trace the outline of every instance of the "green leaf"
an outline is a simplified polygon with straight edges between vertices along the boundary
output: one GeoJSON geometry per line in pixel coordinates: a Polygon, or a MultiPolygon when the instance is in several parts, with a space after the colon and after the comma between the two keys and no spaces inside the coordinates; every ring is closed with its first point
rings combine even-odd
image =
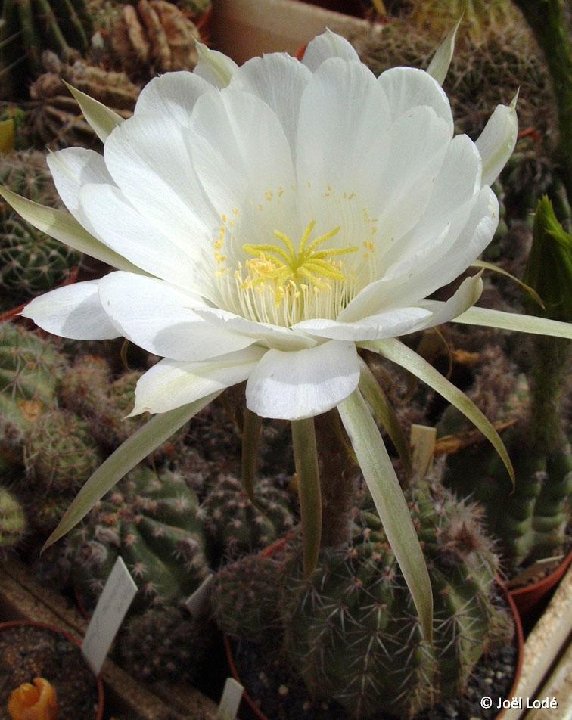
{"type": "Polygon", "coordinates": [[[114,128],[120,124],[125,120],[121,116],[98,101],[64,81],[63,81],[66,86],[78,104],[85,118],[101,141],[105,141],[114,128]]]}
{"type": "Polygon", "coordinates": [[[519,314],[494,310],[473,306],[451,321],[463,324],[485,326],[505,330],[572,339],[572,323],[564,322],[542,318],[536,316],[519,314]]]}
{"type": "Polygon", "coordinates": [[[412,467],[410,448],[394,409],[368,366],[363,362],[361,369],[359,384],[359,389],[369,406],[375,420],[388,434],[404,466],[406,473],[410,476],[412,467]]]}
{"type": "Polygon", "coordinates": [[[415,352],[396,339],[389,339],[380,341],[361,343],[364,348],[378,352],[410,372],[439,393],[470,420],[492,444],[503,462],[512,481],[514,482],[514,470],[506,449],[502,440],[493,426],[486,417],[466,395],[443,376],[431,365],[415,352]]]}
{"type": "Polygon", "coordinates": [[[71,214],[64,210],[41,205],[25,198],[0,185],[0,194],[21,217],[42,232],[80,252],[102,261],[118,269],[141,274],[145,274],[120,255],[109,248],[86,231],[71,214]]]}
{"type": "Polygon", "coordinates": [[[184,406],[155,416],[135,433],[109,456],[85,483],[66,511],[58,525],[45,542],[43,549],[47,548],[69,532],[114,485],[140,462],[164,442],[196,414],[210,403],[219,393],[214,393],[184,406]]]}
{"type": "Polygon", "coordinates": [[[368,487],[392,549],[395,555],[411,594],[418,613],[423,637],[431,643],[433,624],[433,598],[430,580],[425,561],[406,501],[379,431],[365,401],[357,389],[337,407],[343,424],[349,436],[368,487]]]}
{"type": "Polygon", "coordinates": [[[448,34],[435,53],[427,69],[427,73],[431,75],[441,86],[446,77],[454,51],[456,35],[458,29],[462,18],[460,19],[448,34]]]}
{"type": "Polygon", "coordinates": [[[305,577],[309,577],[317,565],[320,548],[322,528],[322,509],[318,459],[314,418],[291,421],[295,466],[297,474],[302,525],[303,545],[303,565],[305,577]]]}

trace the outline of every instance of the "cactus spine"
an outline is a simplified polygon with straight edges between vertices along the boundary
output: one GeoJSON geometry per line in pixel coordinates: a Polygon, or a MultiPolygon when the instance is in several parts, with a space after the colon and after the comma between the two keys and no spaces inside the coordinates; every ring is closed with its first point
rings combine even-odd
{"type": "Polygon", "coordinates": [[[139,588],[134,607],[170,604],[180,601],[193,592],[208,573],[202,524],[197,512],[198,506],[195,494],[188,489],[181,476],[165,471],[158,473],[143,467],[131,473],[109,494],[96,504],[81,526],[70,534],[62,559],[71,561],[72,581],[89,604],[96,599],[118,555],[122,556],[139,588]]]}
{"type": "Polygon", "coordinates": [[[432,645],[423,640],[411,598],[379,521],[374,513],[361,513],[357,518],[360,524],[350,549],[322,549],[319,565],[308,581],[302,577],[301,563],[294,564],[285,585],[285,625],[286,651],[311,692],[317,697],[336,699],[352,718],[369,718],[383,711],[407,718],[440,700],[455,696],[464,690],[473,668],[484,652],[495,644],[505,642],[512,636],[512,621],[506,613],[495,606],[490,596],[498,563],[489,542],[482,534],[473,508],[457,501],[437,484],[419,485],[411,491],[410,508],[421,539],[433,586],[435,603],[434,640],[432,645]]]}

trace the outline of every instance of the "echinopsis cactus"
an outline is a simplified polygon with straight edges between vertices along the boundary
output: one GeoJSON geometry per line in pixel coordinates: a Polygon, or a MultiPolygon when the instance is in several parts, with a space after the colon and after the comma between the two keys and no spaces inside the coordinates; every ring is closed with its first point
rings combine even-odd
{"type": "MultiPolygon", "coordinates": [[[[6,307],[12,307],[60,284],[68,277],[72,268],[79,263],[80,254],[32,227],[24,221],[2,200],[0,204],[0,304],[6,307]]],[[[0,155],[0,182],[14,192],[24,194],[32,200],[57,208],[60,203],[47,167],[44,154],[39,152],[15,152],[7,155],[0,155]]]]}
{"type": "Polygon", "coordinates": [[[117,557],[121,555],[139,588],[134,607],[169,604],[182,601],[196,589],[208,573],[208,569],[202,523],[199,517],[196,496],[187,487],[181,476],[165,471],[158,473],[146,468],[139,468],[130,473],[112,492],[99,501],[79,527],[70,533],[61,561],[70,563],[72,581],[86,603],[91,604],[96,600],[117,557]]]}
{"type": "Polygon", "coordinates": [[[435,605],[433,644],[423,640],[413,603],[379,520],[374,513],[360,512],[356,518],[360,527],[348,549],[323,549],[317,568],[308,580],[303,579],[301,563],[294,563],[284,582],[284,616],[286,652],[313,695],[337,700],[352,718],[369,718],[384,710],[406,719],[438,701],[456,696],[465,689],[470,675],[484,652],[511,639],[513,630],[511,617],[492,600],[493,584],[498,565],[489,540],[482,534],[474,508],[458,501],[438,484],[423,484],[411,490],[410,507],[422,544],[432,583],[435,605]]]}
{"type": "Polygon", "coordinates": [[[220,475],[208,493],[201,507],[207,535],[215,551],[230,557],[264,548],[294,526],[294,518],[290,508],[290,499],[287,492],[274,486],[271,480],[263,478],[257,481],[255,488],[255,504],[251,502],[238,479],[231,475],[220,475]]]}
{"type": "Polygon", "coordinates": [[[134,676],[144,681],[171,680],[195,682],[206,662],[209,652],[213,646],[213,629],[206,618],[194,618],[185,610],[170,606],[166,607],[151,608],[127,621],[125,628],[118,640],[120,661],[134,676]]]}
{"type": "Polygon", "coordinates": [[[24,511],[21,504],[16,497],[5,488],[0,487],[0,552],[16,545],[24,534],[26,525],[24,511]]]}
{"type": "Polygon", "coordinates": [[[25,431],[48,409],[55,407],[57,385],[66,368],[65,358],[46,340],[42,339],[36,334],[10,323],[0,323],[0,470],[7,474],[12,467],[19,468],[23,463],[23,447],[25,431]]]}

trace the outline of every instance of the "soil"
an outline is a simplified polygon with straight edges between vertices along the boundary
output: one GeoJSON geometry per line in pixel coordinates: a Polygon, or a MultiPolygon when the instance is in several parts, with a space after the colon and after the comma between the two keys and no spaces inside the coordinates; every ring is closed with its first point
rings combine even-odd
{"type": "MultiPolygon", "coordinates": [[[[249,694],[270,720],[350,720],[344,710],[337,703],[313,702],[306,691],[301,680],[293,676],[286,666],[277,660],[271,661],[267,656],[262,654],[260,646],[242,641],[235,647],[235,661],[239,670],[240,682],[244,684],[249,694]]],[[[472,676],[465,696],[436,706],[415,716],[414,720],[493,720],[497,715],[498,698],[508,698],[513,683],[517,654],[516,647],[508,646],[486,655],[477,666],[472,676]],[[490,710],[481,709],[480,700],[486,696],[492,698],[493,704],[490,710]]],[[[241,720],[260,720],[243,704],[240,713],[241,720]]],[[[380,713],[371,720],[401,720],[392,715],[380,713]]]]}
{"type": "Polygon", "coordinates": [[[6,709],[10,693],[22,683],[32,682],[35,677],[42,677],[48,680],[56,689],[60,709],[59,720],[89,720],[95,717],[98,699],[97,686],[93,673],[84,660],[79,646],[69,641],[64,635],[46,628],[23,625],[22,626],[1,628],[0,635],[0,720],[10,720],[6,709]]]}

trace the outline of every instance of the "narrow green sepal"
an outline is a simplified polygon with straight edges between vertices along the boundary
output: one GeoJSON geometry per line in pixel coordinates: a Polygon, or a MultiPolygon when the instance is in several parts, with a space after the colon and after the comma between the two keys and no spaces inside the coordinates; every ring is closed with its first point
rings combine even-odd
{"type": "Polygon", "coordinates": [[[432,643],[433,631],[433,598],[431,584],[425,560],[409,510],[408,506],[379,431],[367,405],[359,390],[355,390],[352,394],[338,405],[338,412],[354,448],[360,467],[382,523],[385,532],[411,594],[414,603],[418,613],[423,639],[432,643]]]}
{"type": "Polygon", "coordinates": [[[317,566],[320,549],[322,530],[322,507],[318,457],[315,428],[313,418],[291,421],[295,465],[298,481],[300,508],[302,524],[303,546],[303,565],[305,577],[309,577],[317,566]]]}
{"type": "Polygon", "coordinates": [[[410,446],[404,434],[394,409],[368,366],[363,362],[359,382],[359,390],[371,409],[374,419],[388,434],[398,454],[407,475],[411,476],[412,464],[410,446]]]}
{"type": "Polygon", "coordinates": [[[67,509],[58,525],[45,542],[42,551],[49,547],[71,530],[114,485],[140,462],[171,436],[196,414],[205,407],[221,393],[217,392],[186,405],[155,416],[112,453],[86,482],[67,509]]]}

